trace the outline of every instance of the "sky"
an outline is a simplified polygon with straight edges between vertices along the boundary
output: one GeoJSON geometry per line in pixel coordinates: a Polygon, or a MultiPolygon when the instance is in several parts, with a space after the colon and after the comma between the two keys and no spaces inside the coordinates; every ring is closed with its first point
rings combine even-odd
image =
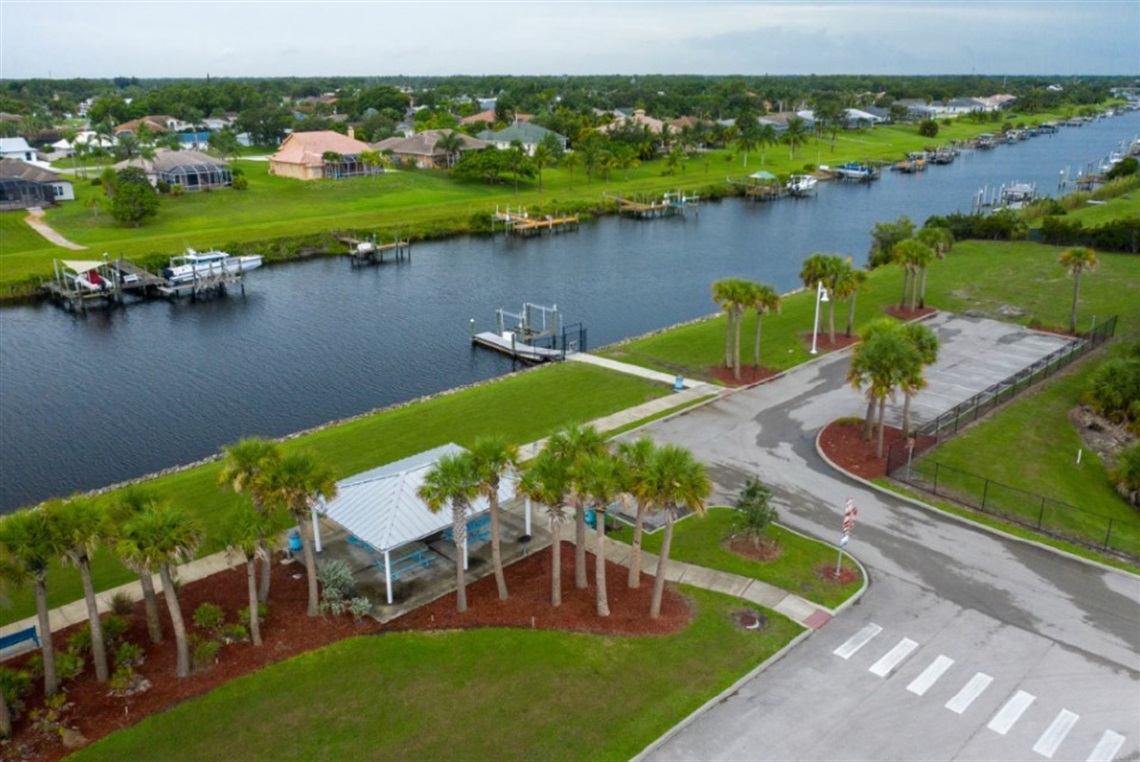
{"type": "Polygon", "coordinates": [[[313,76],[643,74],[835,74],[1140,75],[1140,0],[943,1],[939,0],[879,1],[583,0],[479,1],[276,0],[260,2],[233,0],[0,0],[0,78],[313,76]]]}

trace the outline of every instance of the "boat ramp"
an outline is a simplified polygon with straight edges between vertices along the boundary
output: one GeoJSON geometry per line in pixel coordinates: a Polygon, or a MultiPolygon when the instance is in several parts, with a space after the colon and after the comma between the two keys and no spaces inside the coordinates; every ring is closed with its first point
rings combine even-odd
{"type": "Polygon", "coordinates": [[[534,363],[562,360],[569,355],[586,349],[586,330],[581,323],[563,326],[557,306],[547,307],[527,302],[519,313],[513,313],[501,308],[497,310],[495,331],[476,332],[474,318],[470,322],[470,338],[472,345],[487,348],[507,355],[516,360],[534,363]]]}
{"type": "Polygon", "coordinates": [[[531,216],[524,206],[512,211],[509,206],[504,210],[500,210],[497,205],[492,218],[492,235],[499,228],[511,235],[533,236],[545,233],[555,233],[576,230],[579,224],[579,218],[576,214],[571,216],[553,215],[531,216]]]}

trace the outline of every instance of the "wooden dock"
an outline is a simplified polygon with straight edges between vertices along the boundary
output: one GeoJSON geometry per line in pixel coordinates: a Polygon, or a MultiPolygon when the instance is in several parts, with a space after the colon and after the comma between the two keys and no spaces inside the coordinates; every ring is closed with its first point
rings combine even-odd
{"type": "Polygon", "coordinates": [[[688,196],[677,191],[676,193],[667,193],[659,200],[640,201],[636,199],[629,199],[609,194],[603,196],[617,203],[620,214],[638,219],[654,219],[663,217],[684,215],[687,209],[696,208],[699,201],[699,196],[688,196]]]}
{"type": "Polygon", "coordinates": [[[524,207],[513,211],[508,206],[504,212],[497,207],[492,217],[492,234],[499,225],[506,233],[515,235],[530,236],[576,230],[579,224],[579,219],[578,215],[568,216],[547,215],[531,217],[524,207]]]}
{"type": "Polygon", "coordinates": [[[410,260],[410,242],[406,240],[400,240],[398,233],[393,243],[379,244],[374,237],[370,239],[359,239],[345,235],[338,235],[337,240],[349,246],[348,256],[353,267],[368,265],[381,264],[385,262],[385,255],[391,254],[394,261],[410,260]]]}

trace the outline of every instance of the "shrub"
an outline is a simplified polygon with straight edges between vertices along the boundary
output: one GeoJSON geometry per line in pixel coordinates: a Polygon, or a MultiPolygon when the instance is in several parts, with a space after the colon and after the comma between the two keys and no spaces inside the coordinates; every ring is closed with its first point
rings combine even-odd
{"type": "Polygon", "coordinates": [[[31,674],[25,670],[17,670],[5,667],[0,667],[0,693],[9,708],[13,720],[19,716],[23,708],[23,699],[31,690],[33,679],[31,674]]]}
{"type": "Polygon", "coordinates": [[[101,623],[104,636],[104,641],[108,649],[112,649],[123,637],[129,629],[130,625],[129,621],[120,615],[112,613],[103,617],[101,623]]]}
{"type": "Polygon", "coordinates": [[[141,665],[145,660],[145,653],[142,647],[136,644],[129,642],[123,642],[118,648],[115,654],[114,660],[117,667],[133,667],[141,665]]]}
{"type": "Polygon", "coordinates": [[[1140,505],[1140,442],[1137,442],[1123,449],[1117,454],[1117,463],[1110,476],[1115,484],[1118,493],[1133,505],[1140,505]]]}
{"type": "Polygon", "coordinates": [[[65,690],[61,690],[52,696],[45,699],[43,707],[35,710],[31,713],[31,718],[34,728],[48,738],[58,739],[68,727],[67,718],[73,704],[67,701],[67,695],[65,690]]]}
{"type": "Polygon", "coordinates": [[[248,631],[245,625],[240,623],[230,623],[224,625],[221,629],[219,634],[222,640],[226,643],[235,643],[244,641],[248,639],[248,631]]]}
{"type": "Polygon", "coordinates": [[[192,668],[196,671],[203,671],[208,669],[216,663],[221,644],[215,640],[194,638],[192,645],[192,656],[191,654],[192,668]]]}
{"type": "Polygon", "coordinates": [[[1104,362],[1093,373],[1086,388],[1086,396],[1097,411],[1116,423],[1125,423],[1135,430],[1140,424],[1140,357],[1121,357],[1104,362]]]}
{"type": "Polygon", "coordinates": [[[156,181],[156,188],[160,194],[166,194],[170,193],[171,188],[171,184],[167,181],[163,180],[156,181]]]}
{"type": "Polygon", "coordinates": [[[124,591],[118,591],[110,598],[110,608],[112,613],[121,616],[127,616],[133,613],[135,603],[129,594],[124,591]]]}
{"type": "MultiPolygon", "coordinates": [[[[265,623],[268,613],[268,603],[258,603],[258,622],[265,623]]],[[[250,612],[249,607],[244,607],[238,611],[238,618],[240,622],[244,623],[249,621],[250,612]]]]}
{"type": "Polygon", "coordinates": [[[90,651],[92,644],[92,635],[89,625],[75,632],[68,638],[67,645],[67,651],[80,654],[90,651]]]}
{"type": "Polygon", "coordinates": [[[58,678],[62,683],[73,679],[79,676],[83,671],[86,663],[82,652],[77,652],[69,650],[64,652],[56,654],[55,664],[58,678]]]}
{"type": "Polygon", "coordinates": [[[180,196],[184,194],[184,189],[182,185],[178,183],[170,185],[170,194],[173,196],[180,196]]]}
{"type": "Polygon", "coordinates": [[[326,593],[333,591],[340,593],[341,597],[345,597],[353,589],[354,583],[351,569],[345,561],[338,559],[331,559],[318,564],[317,577],[322,586],[322,590],[326,593]]]}
{"type": "Polygon", "coordinates": [[[1126,177],[1132,175],[1136,175],[1140,169],[1140,161],[1130,156],[1125,158],[1112,167],[1106,175],[1106,179],[1111,180],[1121,177],[1126,177]]]}
{"type": "Polygon", "coordinates": [[[234,190],[243,191],[248,189],[249,185],[248,179],[243,175],[235,175],[232,180],[232,187],[234,190]]]}
{"type": "Polygon", "coordinates": [[[770,504],[771,490],[756,479],[748,479],[735,504],[738,513],[733,526],[733,533],[750,539],[758,547],[769,526],[776,517],[776,509],[770,504]]]}
{"type": "Polygon", "coordinates": [[[119,665],[110,678],[108,685],[110,694],[114,696],[126,696],[136,692],[140,679],[140,677],[133,667],[126,664],[119,665]]]}
{"type": "Polygon", "coordinates": [[[225,623],[225,612],[220,606],[210,603],[203,603],[197,607],[193,615],[193,620],[196,625],[215,634],[222,628],[225,623]]]}
{"type": "Polygon", "coordinates": [[[932,138],[936,137],[939,131],[939,125],[934,119],[923,119],[918,126],[918,134],[924,137],[932,138]]]}
{"type": "Polygon", "coordinates": [[[326,588],[322,593],[319,607],[322,613],[330,613],[334,616],[341,616],[349,610],[350,602],[345,596],[343,592],[336,588],[326,588]]]}
{"type": "Polygon", "coordinates": [[[352,615],[356,623],[360,623],[364,617],[371,612],[372,604],[370,600],[366,597],[361,596],[352,599],[348,604],[348,610],[352,615]]]}

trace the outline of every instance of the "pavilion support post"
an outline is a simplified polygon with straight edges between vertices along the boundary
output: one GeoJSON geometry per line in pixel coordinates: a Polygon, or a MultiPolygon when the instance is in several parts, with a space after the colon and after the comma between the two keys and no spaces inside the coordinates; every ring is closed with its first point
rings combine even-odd
{"type": "Polygon", "coordinates": [[[319,553],[322,552],[322,546],[320,528],[318,514],[316,507],[311,508],[311,517],[313,528],[313,532],[315,552],[319,553]]]}
{"type": "Polygon", "coordinates": [[[468,563],[468,540],[465,534],[464,538],[462,552],[462,559],[463,567],[465,570],[469,568],[468,563]]]}
{"type": "Polygon", "coordinates": [[[390,606],[393,602],[391,573],[390,556],[390,551],[385,549],[384,554],[385,580],[386,584],[387,602],[390,606]]]}
{"type": "Polygon", "coordinates": [[[525,533],[528,537],[532,534],[531,525],[531,500],[529,496],[525,500],[525,533]]]}

